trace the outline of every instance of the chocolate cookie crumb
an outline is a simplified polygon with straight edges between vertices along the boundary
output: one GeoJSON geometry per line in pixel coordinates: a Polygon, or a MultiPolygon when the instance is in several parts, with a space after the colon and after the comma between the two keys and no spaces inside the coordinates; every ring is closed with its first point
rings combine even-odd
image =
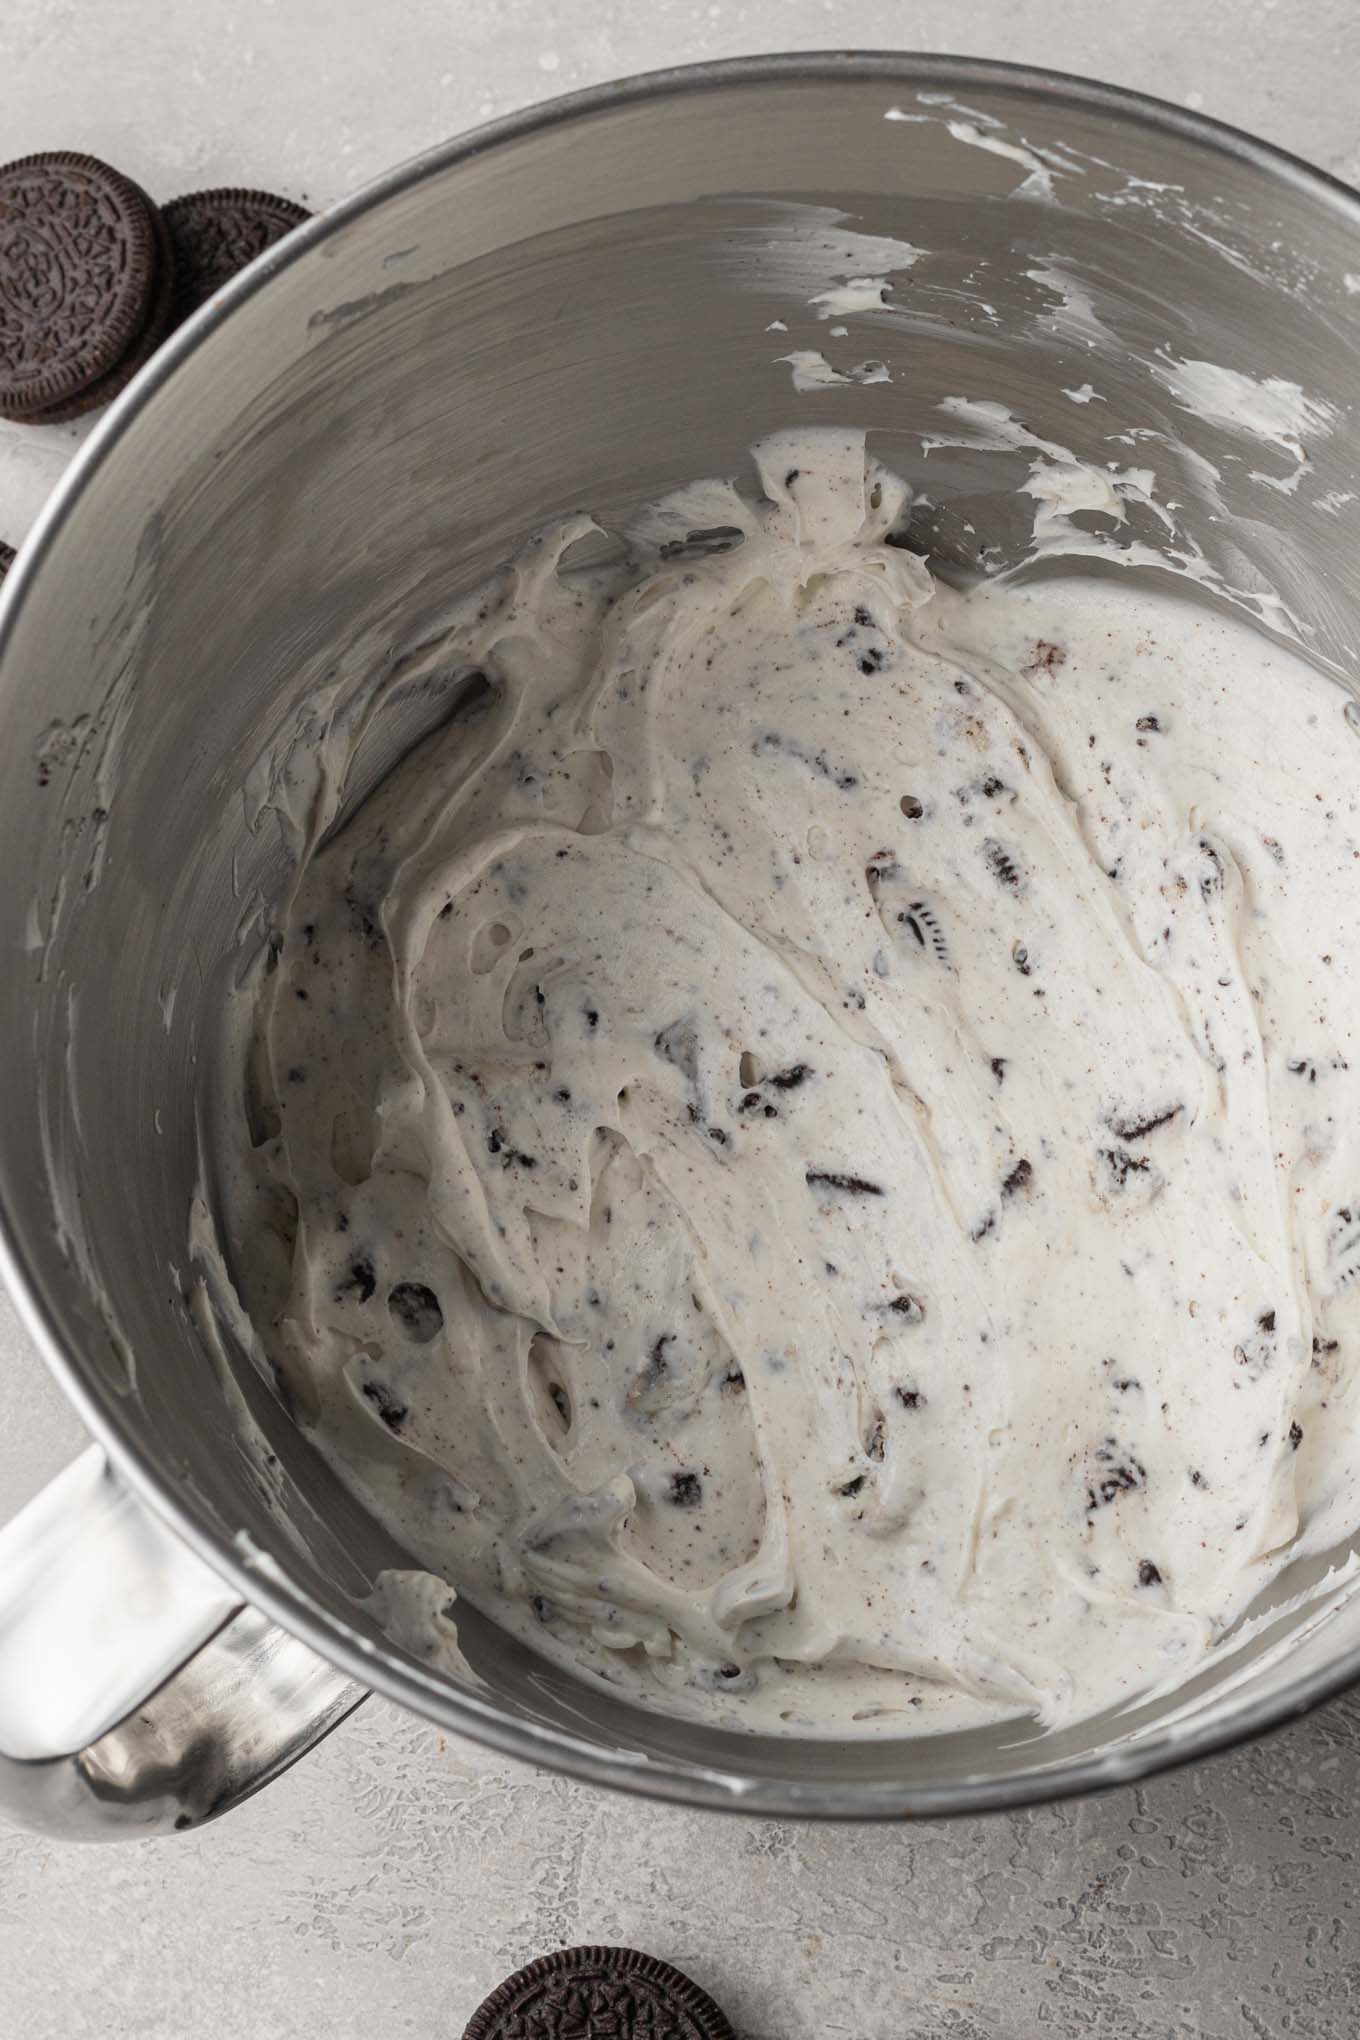
{"type": "Polygon", "coordinates": [[[347,1277],[338,1287],[336,1293],[338,1299],[353,1292],[360,1302],[367,1302],[372,1296],[376,1287],[376,1274],[372,1260],[365,1256],[357,1256],[351,1262],[347,1277]]]}
{"type": "Polygon", "coordinates": [[[1107,1121],[1111,1131],[1122,1141],[1135,1141],[1146,1137],[1171,1122],[1181,1114],[1183,1108],[1179,1103],[1158,1112],[1126,1116],[1112,1115],[1107,1121]]]}
{"type": "Polygon", "coordinates": [[[373,1403],[382,1422],[394,1433],[400,1430],[409,1412],[408,1406],[400,1402],[385,1385],[375,1381],[364,1383],[362,1389],[363,1396],[373,1403]]]}
{"type": "Polygon", "coordinates": [[[1066,650],[1055,643],[1041,639],[1036,641],[1032,653],[1023,668],[1024,672],[1031,675],[1044,671],[1050,672],[1065,663],[1067,656],[1066,650]]]}
{"type": "Polygon", "coordinates": [[[805,1173],[805,1179],[810,1187],[823,1186],[850,1194],[880,1197],[885,1194],[882,1187],[866,1179],[839,1172],[809,1169],[805,1173]]]}

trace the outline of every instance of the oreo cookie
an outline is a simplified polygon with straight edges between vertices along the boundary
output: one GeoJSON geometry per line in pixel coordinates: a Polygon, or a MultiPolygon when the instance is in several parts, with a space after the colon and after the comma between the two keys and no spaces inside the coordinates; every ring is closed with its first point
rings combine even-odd
{"type": "Polygon", "coordinates": [[[731,2025],[714,2001],[682,1972],[651,1956],[625,1947],[577,1947],[542,1956],[514,1974],[484,2001],[465,2028],[464,2040],[563,2040],[589,2040],[590,2035],[608,2035],[615,2040],[736,2040],[731,2025]]]}
{"type": "Polygon", "coordinates": [[[252,260],[312,215],[305,208],[286,198],[256,190],[220,188],[183,195],[162,208],[172,245],[175,275],[173,324],[177,326],[252,260]]]}
{"type": "Polygon", "coordinates": [[[0,416],[27,422],[57,422],[106,402],[141,365],[168,329],[171,296],[170,249],[154,204],[129,177],[95,158],[69,151],[34,155],[0,167],[0,416]]]}
{"type": "Polygon", "coordinates": [[[2,581],[17,556],[15,549],[4,542],[0,540],[0,581],[2,581]]]}
{"type": "Polygon", "coordinates": [[[169,239],[158,211],[154,218],[156,249],[153,293],[145,322],[120,362],[109,373],[72,398],[28,415],[24,422],[36,424],[53,424],[68,421],[109,403],[153,355],[170,332],[173,297],[173,261],[169,239]]]}

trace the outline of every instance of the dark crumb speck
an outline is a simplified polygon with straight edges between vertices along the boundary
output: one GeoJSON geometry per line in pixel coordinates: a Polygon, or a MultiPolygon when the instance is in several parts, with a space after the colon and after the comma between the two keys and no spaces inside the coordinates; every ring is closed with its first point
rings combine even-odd
{"type": "Polygon", "coordinates": [[[1294,1451],[1298,1450],[1303,1438],[1303,1429],[1297,1421],[1293,1421],[1290,1426],[1288,1436],[1291,1447],[1294,1451]]]}
{"type": "Polygon", "coordinates": [[[1120,1494],[1138,1489],[1146,1479],[1146,1470],[1131,1453],[1121,1457],[1113,1439],[1107,1438],[1095,1453],[1096,1462],[1109,1470],[1097,1476],[1087,1489],[1087,1512],[1112,1503],[1120,1494]]]}
{"type": "Polygon", "coordinates": [[[382,1422],[394,1433],[400,1430],[409,1412],[407,1406],[396,1399],[385,1386],[377,1382],[368,1382],[363,1385],[362,1394],[373,1403],[382,1422]]]}
{"type": "Polygon", "coordinates": [[[788,1090],[800,1087],[811,1073],[809,1066],[804,1063],[798,1063],[783,1071],[777,1073],[768,1080],[778,1089],[788,1090]]]}
{"type": "Polygon", "coordinates": [[[924,1406],[927,1400],[924,1394],[920,1391],[899,1386],[894,1386],[893,1393],[895,1398],[903,1408],[910,1410],[916,1410],[924,1406]]]}
{"type": "Polygon", "coordinates": [[[522,1154],[518,1148],[512,1148],[499,1128],[494,1126],[486,1138],[487,1149],[490,1154],[502,1156],[501,1166],[504,1170],[513,1167],[521,1169],[536,1169],[539,1165],[532,1155],[522,1154]]]}
{"type": "Polygon", "coordinates": [[[351,1292],[357,1295],[359,1302],[367,1302],[372,1296],[376,1287],[376,1275],[373,1261],[366,1255],[355,1256],[351,1263],[346,1280],[339,1285],[336,1294],[339,1299],[351,1292]]]}
{"type": "Polygon", "coordinates": [[[1012,891],[1022,890],[1023,878],[1019,867],[1010,851],[995,838],[987,838],[982,845],[983,855],[997,881],[1012,891]]]}
{"type": "Polygon", "coordinates": [[[745,1375],[739,1367],[732,1367],[720,1378],[720,1388],[724,1394],[735,1395],[744,1392],[746,1385],[745,1375]]]}
{"type": "Polygon", "coordinates": [[[1107,1122],[1111,1129],[1121,1141],[1132,1141],[1144,1138],[1168,1124],[1179,1116],[1183,1108],[1180,1103],[1160,1111],[1122,1116],[1111,1116],[1107,1122]]]}
{"type": "Polygon", "coordinates": [[[1148,714],[1137,718],[1136,729],[1141,733],[1160,732],[1162,726],[1156,714],[1148,714]]]}
{"type": "Polygon", "coordinates": [[[1139,1562],[1137,1578],[1139,1586],[1144,1588],[1162,1584],[1163,1577],[1157,1566],[1150,1560],[1144,1559],[1139,1562]]]}
{"type": "Polygon", "coordinates": [[[885,1194],[881,1186],[861,1177],[833,1171],[809,1169],[805,1171],[805,1179],[810,1187],[824,1187],[841,1191],[848,1194],[865,1195],[880,1197],[885,1194]]]}
{"type": "Polygon", "coordinates": [[[843,1497],[852,1498],[860,1493],[866,1484],[867,1475],[860,1474],[838,1487],[836,1492],[843,1497]]]}
{"type": "Polygon", "coordinates": [[[992,1057],[990,1061],[990,1068],[998,1083],[1004,1082],[1007,1059],[1002,1057],[992,1057]]]}
{"type": "Polygon", "coordinates": [[[1033,1168],[1029,1160],[1021,1157],[1003,1181],[1001,1187],[1001,1194],[1006,1197],[1012,1196],[1029,1185],[1033,1176],[1033,1168]]]}
{"type": "Polygon", "coordinates": [[[927,901],[918,899],[911,901],[906,909],[898,912],[896,921],[908,929],[920,947],[930,947],[941,962],[949,963],[949,950],[947,941],[934,909],[927,901]]]}
{"type": "Polygon", "coordinates": [[[1224,877],[1224,868],[1222,859],[1215,844],[1203,836],[1198,839],[1197,846],[1205,860],[1199,883],[1200,896],[1207,902],[1223,889],[1224,877]]]}
{"type": "Polygon", "coordinates": [[[1124,1188],[1132,1176],[1148,1172],[1151,1166],[1146,1157],[1135,1155],[1123,1149],[1102,1149],[1100,1153],[1117,1187],[1124,1188]]]}
{"type": "Polygon", "coordinates": [[[671,1474],[667,1498],[674,1506],[686,1508],[697,1508],[702,1502],[702,1484],[698,1475],[690,1470],[671,1474]]]}

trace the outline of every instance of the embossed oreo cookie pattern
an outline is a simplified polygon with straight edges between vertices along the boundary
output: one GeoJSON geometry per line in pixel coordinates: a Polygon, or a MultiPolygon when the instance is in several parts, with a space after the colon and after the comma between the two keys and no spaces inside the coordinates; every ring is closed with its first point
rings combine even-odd
{"type": "Polygon", "coordinates": [[[959,593],[894,540],[908,493],[850,431],[783,433],[756,449],[760,491],[698,484],[639,517],[625,556],[579,517],[543,532],[347,723],[317,720],[338,775],[371,718],[432,672],[470,676],[467,703],[307,854],[238,1002],[227,1122],[218,1127],[224,1255],[257,1344],[319,1448],[433,1578],[389,1577],[408,1646],[455,1663],[448,1584],[546,1653],[649,1704],[745,1727],[834,1734],[930,1731],[1015,1713],[1055,1724],[1185,1678],[1293,1555],[1326,1549],[1358,1522],[1354,1271],[1360,1267],[1358,745],[1340,686],[1243,624],[1110,575],[959,593]]]}

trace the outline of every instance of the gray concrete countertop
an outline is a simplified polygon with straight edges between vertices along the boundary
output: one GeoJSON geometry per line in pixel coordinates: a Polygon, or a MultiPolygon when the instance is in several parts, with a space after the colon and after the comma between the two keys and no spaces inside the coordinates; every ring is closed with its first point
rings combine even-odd
{"type": "MultiPolygon", "coordinates": [[[[507,1764],[372,1701],[290,1776],[219,1825],[179,1841],[64,1849],[0,1828],[0,2040],[456,2040],[477,2000],[518,1962],[563,1941],[626,1940],[685,1966],[727,2006],[746,2040],[1013,2040],[1046,2033],[1116,2040],[1351,2040],[1360,2001],[1360,1698],[1347,1698],[1257,1748],[1101,1801],[948,1826],[855,1831],[759,1824],[628,1802],[507,1764]]],[[[1228,119],[1360,182],[1360,12],[1350,0],[1007,0],[659,0],[227,0],[176,9],[148,0],[9,0],[0,27],[0,156],[66,145],[113,159],[161,199],[206,184],[253,183],[322,205],[410,154],[486,118],[559,91],[663,64],[778,48],[915,46],[1035,62],[1128,84],[1228,119]]],[[[0,1296],[0,1521],[73,1455],[82,1435],[0,1296]]],[[[79,427],[32,432],[0,424],[0,537],[19,540],[80,436],[79,427]]]]}

